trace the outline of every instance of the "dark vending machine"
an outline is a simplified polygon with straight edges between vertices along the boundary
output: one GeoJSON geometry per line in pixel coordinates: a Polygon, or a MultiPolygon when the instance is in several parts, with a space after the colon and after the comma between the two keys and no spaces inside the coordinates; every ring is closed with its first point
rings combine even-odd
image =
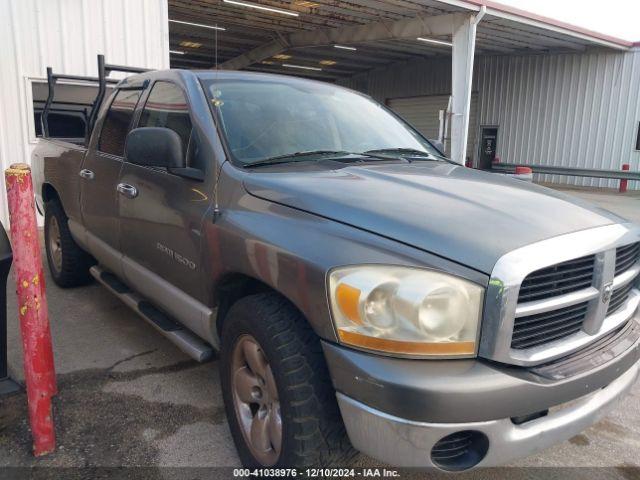
{"type": "Polygon", "coordinates": [[[498,127],[493,126],[491,127],[482,127],[481,131],[480,148],[480,163],[479,168],[483,170],[488,170],[492,168],[492,162],[496,156],[497,146],[498,127]]]}

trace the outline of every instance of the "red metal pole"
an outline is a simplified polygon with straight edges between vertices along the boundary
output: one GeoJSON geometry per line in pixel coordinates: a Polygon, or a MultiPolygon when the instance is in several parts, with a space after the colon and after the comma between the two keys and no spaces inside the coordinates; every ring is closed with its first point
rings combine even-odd
{"type": "MultiPolygon", "coordinates": [[[[627,192],[628,180],[626,179],[621,179],[620,182],[619,189],[619,193],[625,193],[627,192]]],[[[629,171],[630,169],[630,165],[628,164],[623,164],[622,166],[622,170],[625,171],[629,171]]]]}
{"type": "Polygon", "coordinates": [[[39,456],[53,451],[55,447],[55,435],[52,414],[51,397],[57,393],[52,347],[41,255],[34,204],[34,197],[30,167],[25,164],[15,164],[5,171],[5,175],[10,221],[11,238],[14,258],[14,271],[17,287],[20,326],[23,345],[24,367],[29,409],[29,419],[34,442],[33,445],[34,455],[39,456]]]}

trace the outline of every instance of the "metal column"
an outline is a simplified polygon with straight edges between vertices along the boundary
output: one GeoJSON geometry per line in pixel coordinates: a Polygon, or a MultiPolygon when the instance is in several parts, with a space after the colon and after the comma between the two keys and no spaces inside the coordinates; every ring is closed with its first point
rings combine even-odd
{"type": "Polygon", "coordinates": [[[476,15],[458,14],[454,19],[452,36],[452,100],[451,105],[452,109],[451,126],[451,159],[464,166],[468,136],[469,118],[472,86],[476,31],[477,25],[487,11],[484,5],[476,15]]]}

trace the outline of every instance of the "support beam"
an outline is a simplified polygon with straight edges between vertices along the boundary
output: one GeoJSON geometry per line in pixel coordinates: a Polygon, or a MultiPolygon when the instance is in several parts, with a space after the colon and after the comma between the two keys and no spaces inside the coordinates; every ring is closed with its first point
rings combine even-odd
{"type": "Polygon", "coordinates": [[[335,44],[346,45],[386,40],[401,39],[415,39],[421,36],[431,37],[450,36],[454,26],[454,21],[458,14],[444,14],[446,15],[430,16],[418,15],[417,17],[393,21],[386,21],[367,24],[298,32],[285,35],[222,64],[220,68],[229,69],[241,69],[271,57],[289,48],[294,48],[318,46],[326,46],[335,44]]]}
{"type": "Polygon", "coordinates": [[[464,166],[468,139],[468,131],[473,73],[476,31],[476,26],[484,15],[485,10],[483,6],[478,14],[456,14],[453,29],[452,64],[451,143],[451,160],[464,166]]]}
{"type": "Polygon", "coordinates": [[[258,63],[282,52],[287,49],[289,45],[279,38],[263,45],[261,45],[253,49],[248,52],[238,56],[221,64],[219,68],[230,70],[239,70],[255,63],[258,63]]]}

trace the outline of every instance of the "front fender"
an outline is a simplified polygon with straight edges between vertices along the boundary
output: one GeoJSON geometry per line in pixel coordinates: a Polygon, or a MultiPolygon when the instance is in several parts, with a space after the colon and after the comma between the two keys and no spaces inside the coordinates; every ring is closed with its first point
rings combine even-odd
{"type": "Polygon", "coordinates": [[[212,274],[211,303],[215,303],[216,284],[228,274],[237,273],[258,279],[286,297],[305,315],[318,335],[329,341],[337,341],[331,318],[327,294],[327,272],[338,266],[375,263],[424,267],[444,271],[486,286],[488,279],[484,274],[442,258],[372,233],[285,206],[253,197],[242,189],[235,189],[239,196],[233,203],[234,208],[225,208],[216,222],[206,222],[204,227],[206,256],[204,265],[212,274]]]}

